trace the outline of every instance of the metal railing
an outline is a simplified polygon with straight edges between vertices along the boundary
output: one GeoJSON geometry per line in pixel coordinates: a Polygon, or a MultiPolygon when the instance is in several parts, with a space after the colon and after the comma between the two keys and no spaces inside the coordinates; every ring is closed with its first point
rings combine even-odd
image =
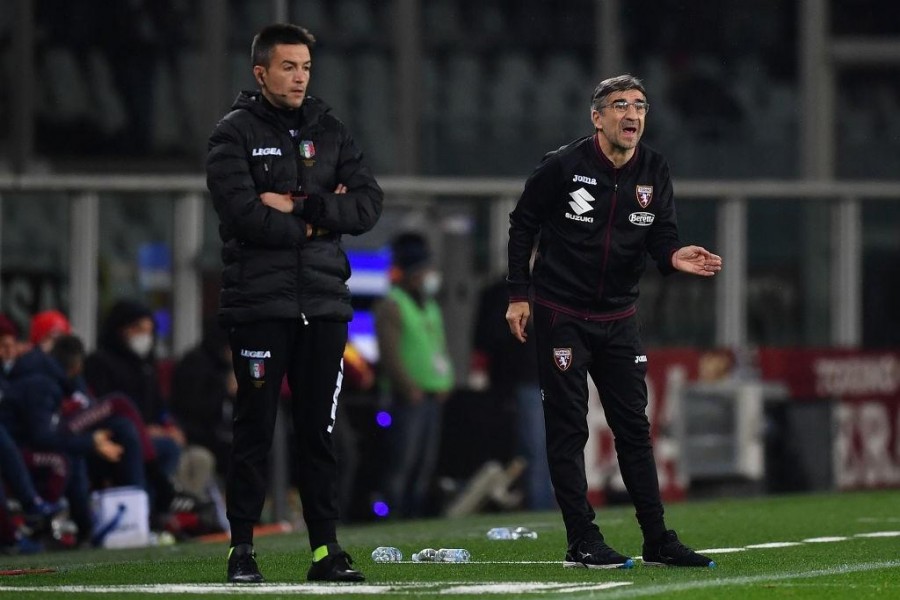
{"type": "MultiPolygon", "coordinates": [[[[750,199],[827,201],[832,221],[830,250],[832,327],[831,343],[842,346],[859,346],[861,339],[862,248],[861,201],[866,200],[900,201],[900,182],[874,181],[674,181],[677,198],[714,200],[717,204],[716,251],[728,261],[716,284],[716,344],[727,347],[741,347],[746,344],[747,234],[747,206],[750,199]]],[[[201,317],[200,276],[196,258],[203,241],[203,203],[207,193],[204,176],[171,175],[22,175],[0,175],[0,210],[5,197],[49,193],[64,193],[69,196],[70,226],[69,238],[70,312],[74,328],[83,333],[90,348],[94,344],[98,295],[95,284],[98,266],[99,194],[116,192],[147,192],[176,194],[173,228],[173,318],[179,325],[173,333],[173,350],[177,355],[199,340],[201,317]]],[[[524,180],[509,178],[460,178],[384,177],[379,180],[386,193],[386,203],[399,205],[445,198],[473,198],[491,202],[488,249],[491,266],[500,272],[504,268],[509,214],[521,190],[524,180]]]]}

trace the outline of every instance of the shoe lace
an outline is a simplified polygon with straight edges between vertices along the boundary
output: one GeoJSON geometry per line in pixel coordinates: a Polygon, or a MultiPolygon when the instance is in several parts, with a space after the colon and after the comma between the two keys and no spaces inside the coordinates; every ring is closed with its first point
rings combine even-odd
{"type": "Polygon", "coordinates": [[[236,554],[235,559],[236,564],[243,567],[250,564],[255,561],[256,555],[255,549],[252,549],[247,552],[243,552],[239,554],[236,554]]]}
{"type": "Polygon", "coordinates": [[[667,555],[673,558],[679,558],[687,556],[694,553],[694,550],[684,544],[676,537],[663,544],[659,553],[667,555]]]}
{"type": "Polygon", "coordinates": [[[588,554],[594,556],[600,556],[612,552],[611,548],[602,540],[585,540],[576,546],[575,550],[579,555],[588,554]]]}

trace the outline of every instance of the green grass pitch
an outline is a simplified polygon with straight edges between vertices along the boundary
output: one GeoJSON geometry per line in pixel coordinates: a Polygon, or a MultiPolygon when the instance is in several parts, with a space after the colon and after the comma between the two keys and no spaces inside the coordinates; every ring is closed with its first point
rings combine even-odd
{"type": "MultiPolygon", "coordinates": [[[[667,521],[685,543],[699,550],[720,550],[710,555],[719,563],[716,569],[645,568],[639,560],[632,570],[564,569],[565,535],[557,512],[484,514],[456,520],[440,519],[341,527],[339,536],[368,580],[359,585],[308,584],[304,577],[311,556],[304,533],[263,537],[255,541],[261,569],[268,580],[264,586],[232,586],[224,583],[226,545],[192,543],[132,550],[95,550],[0,558],[0,570],[54,568],[55,572],[0,577],[0,597],[20,600],[66,598],[247,598],[346,597],[486,599],[525,598],[608,599],[617,598],[900,598],[900,491],[887,491],[785,496],[674,503],[667,506],[667,521]],[[413,552],[425,547],[464,547],[472,553],[472,562],[464,564],[423,564],[409,562],[413,552]],[[491,526],[529,526],[539,533],[538,540],[488,541],[484,534],[491,526]],[[397,546],[404,553],[404,563],[374,564],[369,554],[378,545],[397,546]]],[[[640,555],[640,534],[630,506],[598,509],[598,520],[609,544],[626,554],[640,555]]]]}

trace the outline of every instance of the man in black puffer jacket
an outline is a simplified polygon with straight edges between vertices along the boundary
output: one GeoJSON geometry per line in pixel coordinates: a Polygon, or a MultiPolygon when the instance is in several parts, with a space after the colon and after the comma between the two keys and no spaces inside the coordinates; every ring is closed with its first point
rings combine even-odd
{"type": "Polygon", "coordinates": [[[265,27],[254,39],[252,50],[253,73],[260,91],[240,93],[231,112],[222,119],[210,137],[206,179],[220,222],[224,265],[219,317],[228,329],[238,387],[233,424],[233,448],[227,483],[228,517],[232,528],[227,580],[245,583],[263,582],[253,553],[253,527],[259,520],[265,496],[267,457],[271,444],[281,380],[286,373],[291,390],[300,493],[314,561],[307,575],[309,580],[361,581],[364,576],[350,567],[351,560],[336,542],[338,506],[336,461],[332,436],[342,376],[341,362],[352,312],[348,288],[349,264],[341,245],[341,234],[359,235],[371,229],[381,215],[383,195],[346,128],[320,99],[307,96],[314,38],[305,28],[282,24],[265,27]]]}

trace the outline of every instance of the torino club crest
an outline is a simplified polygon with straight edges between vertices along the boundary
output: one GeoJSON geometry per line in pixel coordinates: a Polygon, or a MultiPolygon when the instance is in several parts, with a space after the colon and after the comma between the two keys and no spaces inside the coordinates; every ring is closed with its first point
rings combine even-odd
{"type": "Polygon", "coordinates": [[[572,361],[572,348],[553,348],[553,354],[554,362],[558,369],[565,372],[571,365],[572,361]]]}
{"type": "Polygon", "coordinates": [[[653,193],[653,186],[645,185],[636,185],[636,196],[638,201],[642,208],[646,208],[650,203],[652,199],[653,193]]]}

